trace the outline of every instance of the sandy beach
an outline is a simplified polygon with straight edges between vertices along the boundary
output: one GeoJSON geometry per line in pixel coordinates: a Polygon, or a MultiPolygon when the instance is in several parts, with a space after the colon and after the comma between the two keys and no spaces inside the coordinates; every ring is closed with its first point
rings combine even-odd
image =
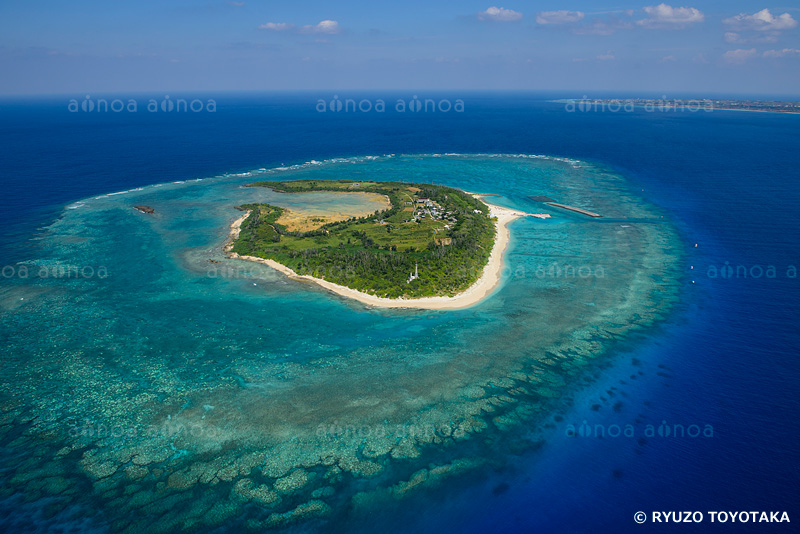
{"type": "Polygon", "coordinates": [[[306,275],[299,275],[289,268],[273,260],[241,255],[231,252],[232,244],[239,235],[241,223],[248,217],[249,212],[232,223],[229,240],[225,247],[225,251],[230,258],[248,260],[265,264],[293,279],[312,282],[339,295],[351,298],[370,306],[393,308],[435,309],[442,310],[466,308],[476,304],[491,294],[499,284],[503,266],[503,255],[509,243],[510,235],[508,225],[519,217],[530,216],[547,219],[550,215],[531,214],[487,203],[490,209],[491,216],[496,218],[496,238],[489,260],[480,277],[475,283],[464,291],[452,297],[442,296],[410,299],[378,297],[321,279],[306,275]]]}

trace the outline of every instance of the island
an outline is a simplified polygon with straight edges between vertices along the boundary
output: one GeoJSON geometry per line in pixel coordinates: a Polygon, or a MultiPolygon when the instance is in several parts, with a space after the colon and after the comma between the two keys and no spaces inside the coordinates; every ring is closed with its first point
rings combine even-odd
{"type": "Polygon", "coordinates": [[[347,195],[363,195],[382,208],[370,213],[353,214],[340,211],[321,214],[264,203],[246,204],[236,207],[246,213],[233,223],[226,251],[229,257],[264,263],[294,279],[312,282],[338,294],[374,306],[399,308],[452,309],[473,305],[488,295],[499,283],[502,266],[502,254],[509,240],[508,224],[516,218],[529,215],[546,218],[550,215],[535,215],[485,203],[480,197],[451,187],[417,183],[340,180],[300,180],[279,182],[259,181],[246,187],[265,187],[280,193],[326,192],[347,195]]]}
{"type": "Polygon", "coordinates": [[[662,98],[585,98],[579,99],[561,99],[552,101],[566,104],[569,111],[595,112],[608,112],[631,111],[635,108],[641,108],[648,112],[679,111],[695,112],[699,111],[710,112],[715,110],[736,111],[749,111],[796,114],[800,113],[800,102],[794,101],[713,99],[709,98],[674,99],[662,98]]]}

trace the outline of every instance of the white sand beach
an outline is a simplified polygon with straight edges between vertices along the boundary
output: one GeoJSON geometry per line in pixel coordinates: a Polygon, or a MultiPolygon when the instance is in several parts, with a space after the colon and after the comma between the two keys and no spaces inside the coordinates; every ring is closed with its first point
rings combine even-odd
{"type": "Polygon", "coordinates": [[[235,221],[231,226],[230,238],[225,250],[231,258],[253,261],[265,264],[296,280],[312,282],[341,296],[351,298],[370,306],[390,308],[436,309],[441,310],[466,308],[476,304],[491,294],[499,284],[503,267],[503,255],[508,245],[510,236],[508,225],[519,217],[530,216],[549,219],[549,215],[531,214],[487,203],[492,217],[496,217],[496,238],[489,260],[480,277],[475,283],[464,291],[452,297],[442,296],[410,299],[378,297],[321,279],[306,275],[299,275],[289,268],[275,261],[251,256],[244,256],[231,252],[232,243],[238,236],[242,222],[247,218],[249,212],[235,221]]]}

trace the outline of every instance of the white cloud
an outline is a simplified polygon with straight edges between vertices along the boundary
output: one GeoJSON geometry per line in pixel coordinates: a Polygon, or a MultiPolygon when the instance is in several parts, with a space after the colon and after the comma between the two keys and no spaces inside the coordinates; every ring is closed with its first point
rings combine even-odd
{"type": "Polygon", "coordinates": [[[644,19],[637,21],[638,25],[648,28],[669,29],[677,29],[685,27],[687,25],[704,21],[704,14],[696,8],[690,7],[673,7],[664,3],[654,6],[650,6],[642,8],[648,17],[644,19]]]}
{"type": "Polygon", "coordinates": [[[725,41],[729,43],[740,43],[744,42],[744,41],[740,35],[740,34],[733,32],[725,32],[724,37],[725,41]]]}
{"type": "Polygon", "coordinates": [[[596,59],[602,61],[606,61],[615,60],[616,58],[611,51],[608,51],[607,53],[596,56],[596,59]]]}
{"type": "Polygon", "coordinates": [[[669,62],[673,62],[677,61],[677,58],[673,55],[667,55],[669,56],[664,56],[660,61],[660,62],[665,63],[669,62]]]}
{"type": "Polygon", "coordinates": [[[723,59],[730,63],[742,63],[756,56],[757,55],[756,48],[750,49],[739,49],[728,51],[723,54],[723,59]]]}
{"type": "Polygon", "coordinates": [[[753,43],[773,43],[777,42],[780,34],[780,32],[771,31],[773,32],[769,32],[753,34],[753,32],[747,32],[751,35],[745,37],[736,32],[725,32],[724,37],[726,42],[734,44],[753,43]]]}
{"type": "Polygon", "coordinates": [[[306,25],[301,28],[302,33],[332,34],[336,34],[340,32],[339,25],[337,21],[329,20],[324,20],[315,25],[306,25]]]}
{"type": "Polygon", "coordinates": [[[580,21],[585,17],[585,13],[580,11],[574,11],[560,10],[558,11],[546,11],[538,13],[536,17],[536,23],[543,25],[553,25],[574,23],[580,21]]]}
{"type": "Polygon", "coordinates": [[[629,22],[615,17],[611,17],[606,20],[596,18],[587,23],[575,26],[570,30],[574,33],[580,35],[610,35],[619,30],[631,29],[634,26],[629,22]]]}
{"type": "Polygon", "coordinates": [[[488,8],[486,11],[480,12],[477,15],[480,20],[488,21],[509,22],[517,21],[523,18],[523,14],[519,12],[501,7],[497,7],[493,6],[488,8]]]}
{"type": "Polygon", "coordinates": [[[763,57],[774,58],[795,56],[800,56],[800,49],[793,49],[785,48],[781,50],[768,50],[763,53],[763,57]]]}
{"type": "Polygon", "coordinates": [[[544,25],[560,25],[567,26],[572,33],[579,35],[610,35],[619,30],[630,29],[634,27],[629,18],[619,16],[620,13],[628,17],[633,16],[634,10],[602,12],[605,16],[588,18],[585,12],[579,11],[558,10],[539,12],[536,17],[537,24],[544,25]]]}
{"type": "Polygon", "coordinates": [[[315,25],[305,25],[300,28],[296,28],[294,24],[269,22],[258,26],[258,29],[280,32],[292,30],[295,30],[301,33],[312,34],[336,34],[341,32],[338,21],[324,20],[315,25]]]}
{"type": "Polygon", "coordinates": [[[259,29],[274,31],[283,31],[288,30],[294,28],[294,25],[285,23],[281,23],[267,22],[269,23],[262,24],[258,26],[258,30],[259,29]]]}
{"type": "Polygon", "coordinates": [[[752,15],[742,13],[736,16],[723,20],[723,24],[734,30],[741,31],[779,31],[792,29],[798,26],[798,23],[788,12],[776,17],[772,15],[769,9],[764,9],[752,15]]]}

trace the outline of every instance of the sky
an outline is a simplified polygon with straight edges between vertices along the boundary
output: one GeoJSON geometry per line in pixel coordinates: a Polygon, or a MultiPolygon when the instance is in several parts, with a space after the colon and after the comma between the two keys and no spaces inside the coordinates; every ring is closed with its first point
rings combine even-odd
{"type": "Polygon", "coordinates": [[[712,95],[723,94],[800,96],[800,6],[759,0],[682,0],[672,4],[643,1],[610,0],[606,3],[583,0],[511,1],[434,0],[372,1],[140,0],[133,2],[88,0],[1,0],[0,11],[0,94],[138,93],[152,91],[194,92],[295,90],[525,90],[577,92],[592,96],[600,92],[712,95]]]}

